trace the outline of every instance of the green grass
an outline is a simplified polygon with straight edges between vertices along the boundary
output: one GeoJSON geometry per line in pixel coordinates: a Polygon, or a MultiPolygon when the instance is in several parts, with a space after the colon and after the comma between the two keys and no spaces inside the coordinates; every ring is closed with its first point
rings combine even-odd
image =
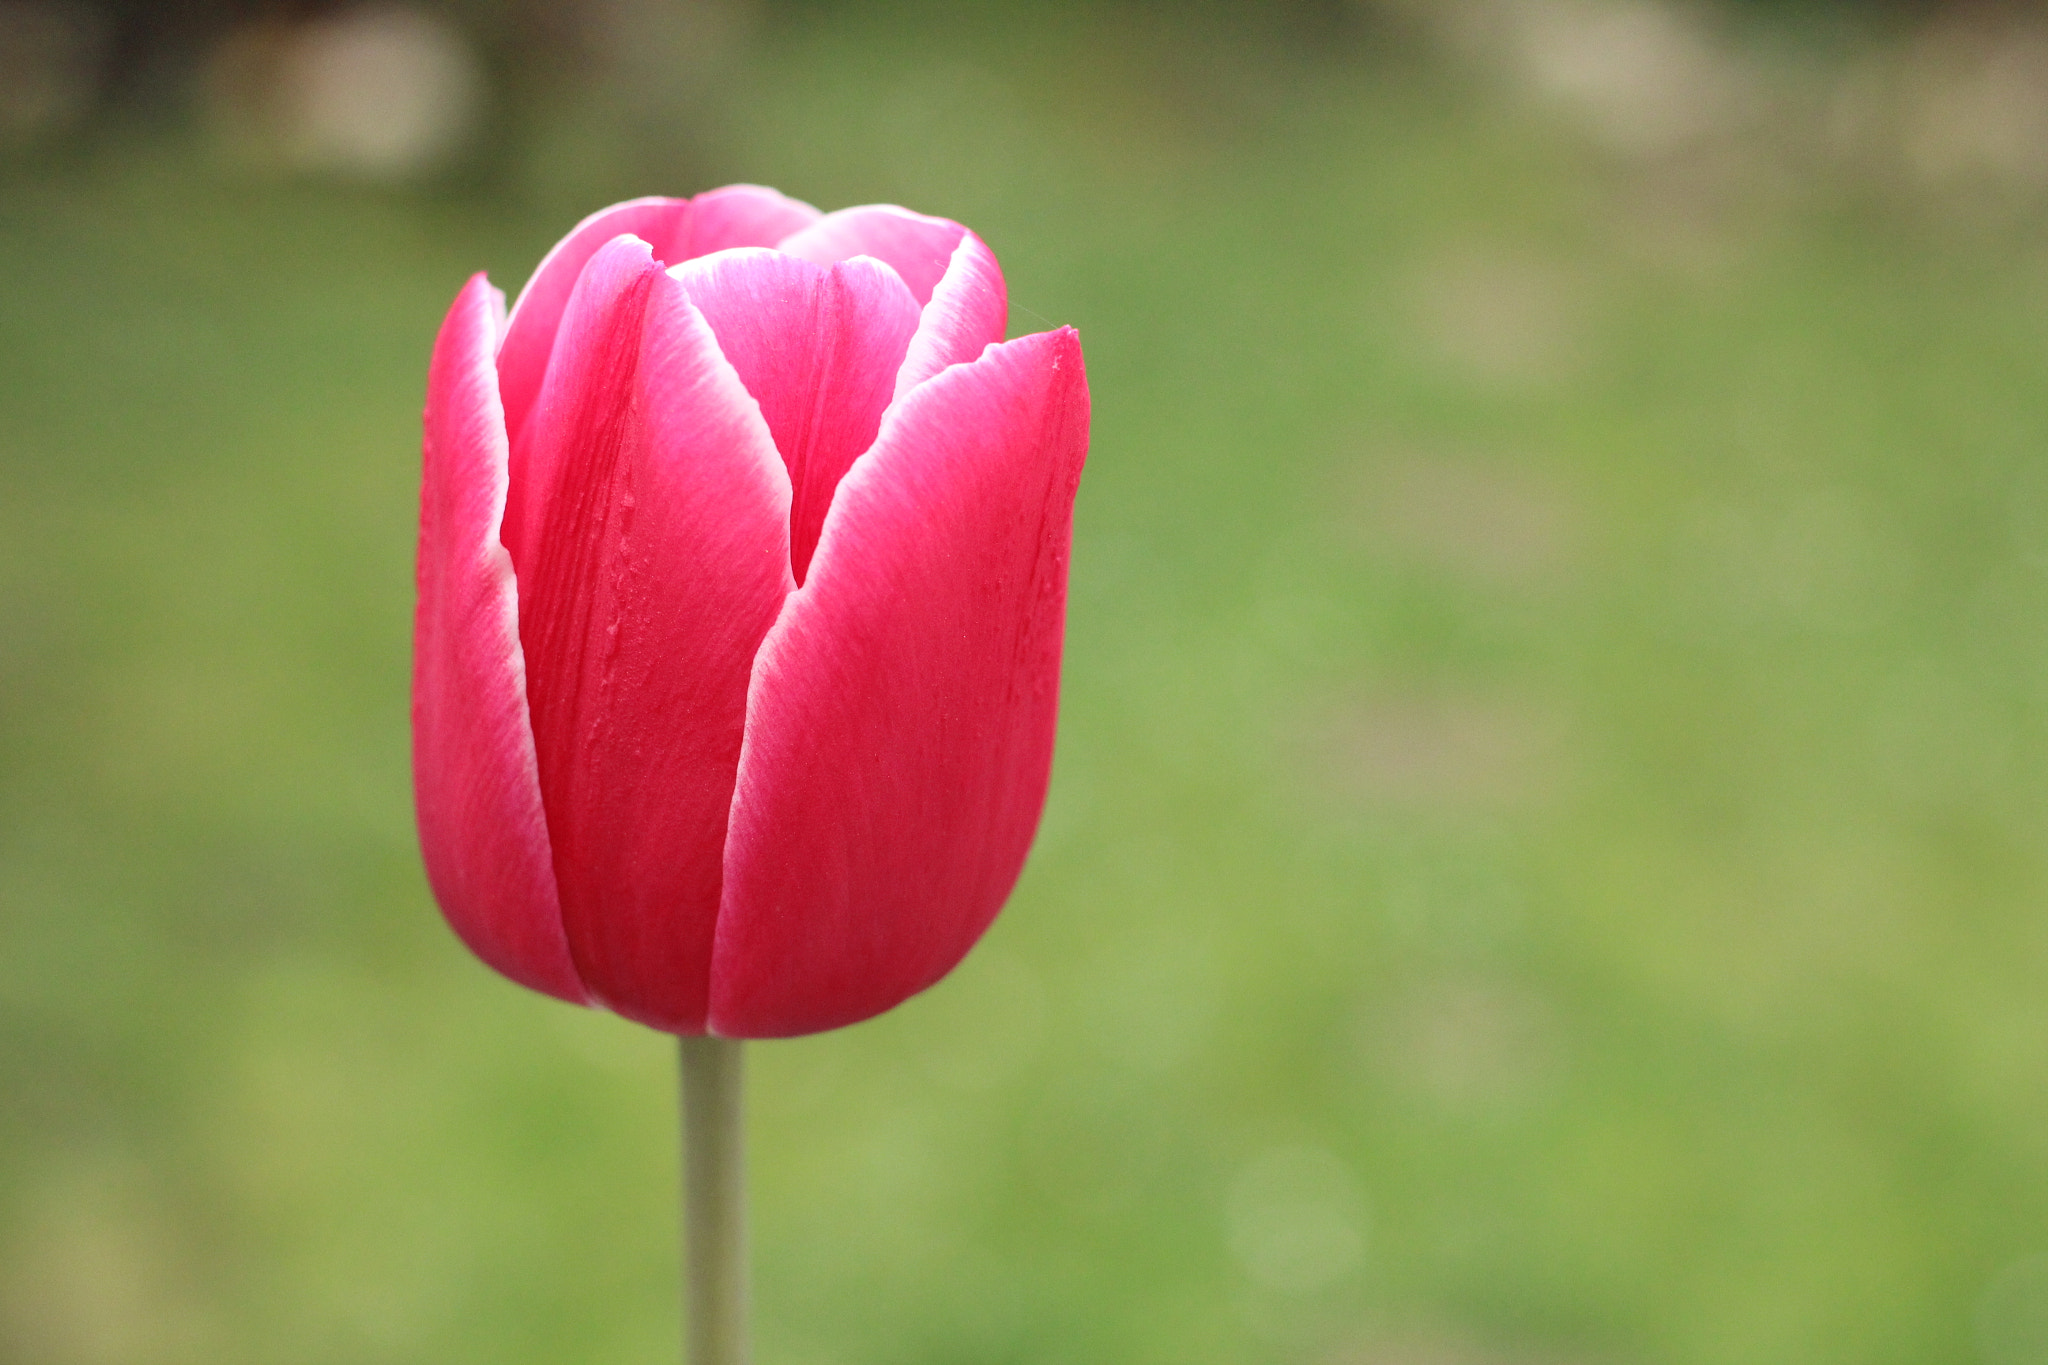
{"type": "MultiPolygon", "coordinates": [[[[1075,18],[934,36],[823,18],[766,44],[704,165],[593,197],[754,178],[828,206],[887,198],[971,222],[1004,259],[1017,327],[1080,326],[1097,407],[1077,532],[1061,750],[1044,832],[1011,908],[953,979],[876,1023],[752,1051],[759,1334],[764,1365],[1500,1361],[1958,1363],[1980,1358],[1977,1322],[2042,1278],[1993,1280],[2048,1239],[2048,244],[2033,221],[1961,227],[1821,176],[1796,187],[1724,170],[1698,213],[1685,170],[1614,167],[1514,103],[1392,58],[1306,58],[1252,37],[1075,18]]],[[[132,134],[0,188],[0,1359],[24,1363],[655,1362],[676,1354],[672,1057],[663,1037],[521,993],[468,959],[434,914],[412,843],[405,719],[419,399],[433,327],[469,270],[512,287],[577,212],[566,172],[474,199],[238,179],[160,131],[132,134]]]]}

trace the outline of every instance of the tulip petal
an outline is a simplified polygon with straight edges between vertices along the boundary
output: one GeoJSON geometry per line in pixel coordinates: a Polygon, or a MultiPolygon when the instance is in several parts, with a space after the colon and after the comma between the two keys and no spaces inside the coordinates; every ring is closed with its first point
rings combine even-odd
{"type": "Polygon", "coordinates": [[[648,197],[616,204],[586,217],[545,256],[518,297],[497,360],[510,434],[516,438],[539,391],[562,313],[586,263],[596,251],[619,236],[630,234],[650,244],[656,260],[669,264],[730,247],[771,245],[821,217],[817,209],[764,187],[737,184],[687,199],[648,197]]]}
{"type": "Polygon", "coordinates": [[[516,445],[529,411],[539,393],[565,307],[588,261],[599,249],[620,236],[630,234],[650,243],[667,239],[688,208],[688,200],[650,196],[610,206],[585,218],[550,250],[518,296],[496,360],[507,418],[507,430],[516,445]]]}
{"type": "Polygon", "coordinates": [[[753,657],[793,585],[788,568],[789,483],[771,434],[702,316],[639,240],[622,237],[593,254],[565,310],[551,363],[523,443],[521,467],[532,482],[521,539],[510,545],[522,586],[520,632],[530,663],[528,688],[540,782],[570,951],[592,998],[623,1015],[671,1032],[702,1032],[726,831],[753,657]]]}
{"type": "Polygon", "coordinates": [[[469,282],[452,306],[433,349],[426,406],[413,688],[414,780],[423,857],[434,894],[455,932],[491,967],[529,987],[579,1004],[588,1002],[564,934],[528,716],[514,571],[498,535],[507,490],[507,446],[493,360],[503,303],[480,273],[469,282]]]}
{"type": "Polygon", "coordinates": [[[738,247],[769,247],[823,217],[817,208],[760,185],[737,184],[701,193],[690,200],[690,211],[678,224],[674,235],[664,240],[651,240],[656,259],[669,266],[714,252],[738,247]]]}
{"type": "Polygon", "coordinates": [[[921,306],[929,301],[966,229],[958,223],[913,212],[894,205],[870,205],[834,211],[782,240],[776,249],[819,264],[829,264],[865,254],[887,263],[897,272],[921,306]]]}
{"type": "Polygon", "coordinates": [[[976,359],[988,345],[1003,341],[1007,322],[1006,286],[995,256],[973,232],[964,231],[943,275],[923,309],[921,320],[897,377],[894,392],[897,398],[949,365],[976,359]]]}
{"type": "Polygon", "coordinates": [[[725,858],[725,881],[713,959],[710,1030],[724,1036],[788,1036],[849,1024],[888,1008],[938,980],[973,944],[999,909],[1020,871],[1044,798],[1053,742],[1072,501],[1085,455],[1088,403],[1078,338],[1069,328],[1001,344],[919,386],[889,413],[874,447],[842,480],[806,584],[791,596],[756,658],[725,858]]]}
{"type": "Polygon", "coordinates": [[[786,464],[792,486],[791,557],[796,582],[804,580],[821,527],[841,476],[874,441],[920,315],[918,304],[892,269],[877,261],[861,257],[824,267],[773,250],[736,250],[699,258],[671,270],[714,330],[721,348],[758,404],[786,464]]]}

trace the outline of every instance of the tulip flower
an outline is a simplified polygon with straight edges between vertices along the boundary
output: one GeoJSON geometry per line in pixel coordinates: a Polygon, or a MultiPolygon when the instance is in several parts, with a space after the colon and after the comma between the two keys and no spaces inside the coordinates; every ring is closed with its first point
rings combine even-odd
{"type": "Polygon", "coordinates": [[[427,392],[413,699],[417,812],[429,882],[451,926],[486,963],[526,986],[685,1036],[782,1037],[842,1026],[884,1011],[942,978],[985,931],[1019,876],[1046,792],[1054,732],[1072,504],[1087,443],[1088,398],[1079,342],[1070,328],[1005,340],[1006,288],[992,252],[961,225],[887,206],[819,212],[760,187],[736,186],[692,198],[634,200],[589,217],[548,254],[510,312],[481,274],[460,291],[434,345],[427,392]]]}

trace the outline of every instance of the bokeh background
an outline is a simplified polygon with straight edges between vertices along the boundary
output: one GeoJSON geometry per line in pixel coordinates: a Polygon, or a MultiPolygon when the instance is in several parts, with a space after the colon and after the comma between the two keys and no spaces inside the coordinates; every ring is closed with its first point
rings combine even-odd
{"type": "Polygon", "coordinates": [[[2048,20],[2025,8],[1581,0],[972,4],[682,0],[370,5],[9,0],[0,6],[0,1359],[11,1365],[619,1365],[677,1356],[673,1051],[664,1037],[520,992],[468,958],[431,907],[411,828],[406,709],[419,404],[438,317],[474,268],[512,290],[571,221],[611,199],[754,179],[826,206],[892,200],[971,223],[1003,258],[1018,331],[1077,324],[1095,392],[1094,450],[1079,505],[1062,737],[1044,830],[1010,909],[951,980],[870,1025],[752,1050],[758,1332],[762,1365],[1964,1365],[2048,1363],[2048,20]]]}

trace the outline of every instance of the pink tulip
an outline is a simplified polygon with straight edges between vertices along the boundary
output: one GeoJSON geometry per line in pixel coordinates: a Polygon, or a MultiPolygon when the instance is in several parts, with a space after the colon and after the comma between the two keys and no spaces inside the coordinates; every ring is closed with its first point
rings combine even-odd
{"type": "Polygon", "coordinates": [[[450,925],[487,964],[531,988],[682,1034],[781,1037],[843,1026],[890,1008],[949,972],[991,922],[1019,875],[1047,790],[1055,721],[1072,503],[1087,447],[1088,399],[1079,340],[1070,327],[1005,342],[1005,283],[987,246],[961,225],[884,206],[820,213],[764,188],[737,185],[686,200],[633,200],[587,218],[546,256],[510,314],[481,273],[456,297],[433,350],[426,406],[413,706],[418,817],[428,877],[450,925]]]}

